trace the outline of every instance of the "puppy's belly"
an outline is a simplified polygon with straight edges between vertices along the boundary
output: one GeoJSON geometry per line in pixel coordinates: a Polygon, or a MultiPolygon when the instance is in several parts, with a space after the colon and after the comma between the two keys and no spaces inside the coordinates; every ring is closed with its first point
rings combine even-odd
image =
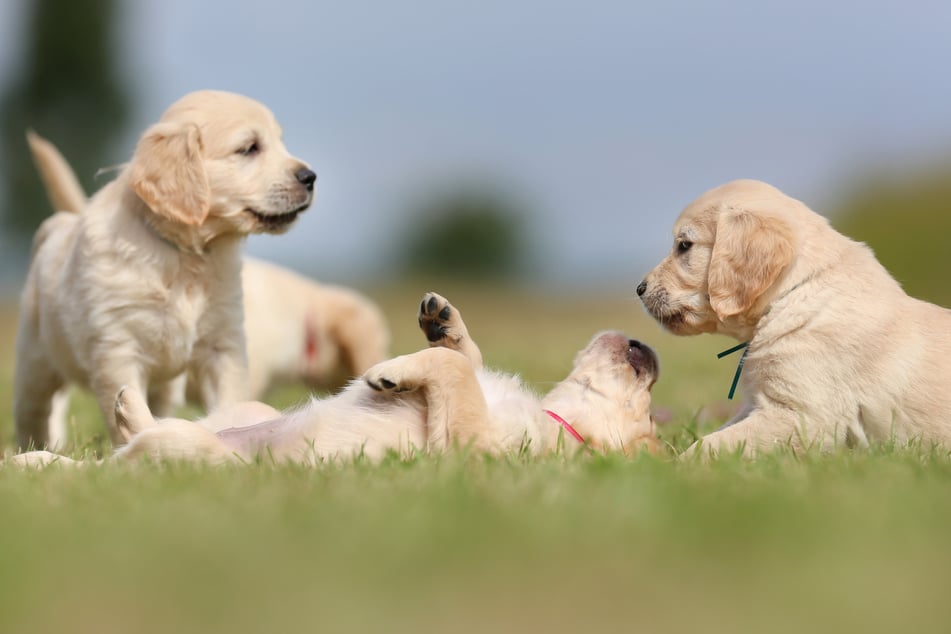
{"type": "Polygon", "coordinates": [[[296,426],[289,425],[287,418],[280,418],[268,421],[245,427],[238,427],[226,429],[216,432],[216,436],[229,449],[242,457],[251,458],[269,449],[276,451],[281,451],[288,442],[301,441],[300,435],[296,432],[296,426]]]}

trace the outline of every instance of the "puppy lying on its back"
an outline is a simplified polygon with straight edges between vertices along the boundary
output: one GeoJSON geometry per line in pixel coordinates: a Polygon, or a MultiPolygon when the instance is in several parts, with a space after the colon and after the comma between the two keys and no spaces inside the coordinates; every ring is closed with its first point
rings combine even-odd
{"type": "MultiPolygon", "coordinates": [[[[249,376],[249,393],[252,398],[261,398],[274,383],[301,381],[312,387],[337,387],[386,358],[389,345],[389,328],[381,311],[370,299],[350,289],[316,282],[277,265],[245,256],[241,270],[249,376]]],[[[80,212],[86,205],[86,196],[74,172],[55,146],[31,132],[28,137],[32,154],[54,210],[80,212]]],[[[192,380],[192,399],[197,401],[196,386],[192,380]]]]}
{"type": "Polygon", "coordinates": [[[811,446],[826,448],[886,441],[936,443],[951,447],[951,311],[907,296],[867,247],[836,232],[825,219],[799,201],[762,182],[740,180],[713,189],[689,205],[675,222],[673,251],[642,281],[637,290],[650,314],[675,334],[724,333],[748,344],[742,376],[749,403],[725,427],[701,439],[704,452],[742,447],[747,454],[788,446],[798,449],[811,446]]]}
{"type": "MultiPolygon", "coordinates": [[[[118,459],[182,460],[215,463],[261,459],[308,464],[360,455],[376,460],[391,450],[406,455],[418,449],[440,451],[457,444],[496,453],[526,450],[535,454],[555,450],[562,444],[569,453],[588,448],[628,452],[659,447],[650,413],[650,391],[659,374],[656,356],[650,348],[617,332],[600,333],[577,355],[571,374],[541,399],[528,391],[516,377],[483,369],[481,355],[458,311],[439,295],[427,294],[420,305],[419,325],[430,342],[430,348],[378,364],[336,396],[313,401],[297,410],[281,414],[261,403],[247,403],[223,408],[202,421],[154,420],[140,393],[125,388],[116,399],[117,418],[132,440],[115,454],[118,459]]],[[[46,452],[32,452],[11,457],[13,465],[40,466],[58,461],[67,465],[74,461],[46,452]]]]}
{"type": "Polygon", "coordinates": [[[270,111],[252,99],[229,93],[202,90],[179,99],[141,138],[132,159],[115,180],[100,189],[79,214],[61,211],[46,221],[36,233],[31,264],[21,303],[14,391],[14,415],[20,448],[45,445],[49,440],[47,425],[53,395],[69,381],[92,388],[115,441],[123,440],[114,424],[114,396],[124,384],[148,396],[159,410],[171,400],[171,381],[188,369],[195,375],[205,408],[233,401],[245,392],[247,379],[240,277],[240,250],[243,237],[252,232],[282,233],[313,200],[315,175],[306,164],[288,154],[281,139],[281,130],[270,111]]]}

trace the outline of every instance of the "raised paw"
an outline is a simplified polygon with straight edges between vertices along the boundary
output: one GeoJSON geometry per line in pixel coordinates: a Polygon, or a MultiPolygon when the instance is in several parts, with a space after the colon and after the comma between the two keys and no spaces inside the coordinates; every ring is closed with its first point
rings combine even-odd
{"type": "Polygon", "coordinates": [[[405,357],[398,357],[393,359],[379,363],[371,367],[364,375],[364,379],[369,387],[377,391],[386,392],[406,392],[420,387],[409,379],[407,371],[407,362],[405,357]]]}
{"type": "Polygon", "coordinates": [[[436,343],[446,338],[455,324],[457,313],[445,298],[433,292],[429,292],[423,297],[420,307],[418,316],[419,326],[429,342],[436,343]]]}
{"type": "Polygon", "coordinates": [[[142,430],[155,424],[155,420],[152,415],[145,400],[139,392],[133,388],[124,385],[116,395],[114,407],[116,426],[120,437],[126,442],[142,430]]]}
{"type": "Polygon", "coordinates": [[[463,353],[473,366],[477,368],[482,367],[482,357],[477,345],[472,340],[459,310],[451,305],[445,298],[433,292],[429,292],[424,296],[420,305],[418,319],[420,328],[428,340],[430,347],[441,347],[451,349],[463,353]]]}

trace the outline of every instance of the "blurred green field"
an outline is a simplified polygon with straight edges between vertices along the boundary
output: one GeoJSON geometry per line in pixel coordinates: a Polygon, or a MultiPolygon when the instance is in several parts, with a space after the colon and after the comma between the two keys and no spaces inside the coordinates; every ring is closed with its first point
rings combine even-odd
{"type": "MultiPolygon", "coordinates": [[[[0,553],[0,632],[69,632],[502,631],[754,631],[946,629],[942,598],[949,581],[951,552],[943,543],[951,531],[951,463],[943,456],[881,448],[870,452],[768,457],[753,463],[727,458],[710,465],[681,463],[668,456],[520,459],[457,455],[307,469],[261,465],[215,469],[171,465],[31,472],[0,469],[3,544],[0,553]]],[[[598,329],[618,328],[653,345],[661,356],[662,374],[653,396],[658,413],[669,418],[661,433],[677,449],[689,441],[694,426],[701,431],[726,417],[733,406],[725,401],[736,360],[717,361],[714,354],[732,343],[715,337],[674,338],[648,320],[630,292],[554,297],[511,289],[450,288],[436,287],[461,309],[489,364],[518,371],[540,390],[565,375],[573,355],[598,329]]],[[[417,302],[427,287],[408,284],[371,293],[383,304],[394,328],[396,354],[422,346],[414,321],[417,302]]],[[[13,314],[5,308],[0,329],[0,428],[6,443],[13,437],[9,410],[13,314]]],[[[73,405],[77,451],[96,450],[102,443],[101,424],[89,398],[73,405]]],[[[302,398],[301,390],[284,389],[270,399],[281,406],[302,398]]]]}

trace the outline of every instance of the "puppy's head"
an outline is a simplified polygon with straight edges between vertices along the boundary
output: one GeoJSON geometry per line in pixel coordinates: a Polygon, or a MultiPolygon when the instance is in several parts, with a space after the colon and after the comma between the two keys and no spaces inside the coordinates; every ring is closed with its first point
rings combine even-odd
{"type": "Polygon", "coordinates": [[[628,338],[620,332],[609,331],[598,334],[576,357],[570,374],[543,399],[544,406],[569,422],[593,448],[628,452],[635,451],[642,446],[654,451],[658,446],[650,411],[650,391],[659,376],[659,361],[653,350],[645,344],[628,338]]]}
{"type": "Polygon", "coordinates": [[[316,176],[304,162],[290,155],[282,142],[281,129],[270,110],[254,100],[228,92],[200,91],[185,96],[169,108],[158,122],[143,133],[129,168],[130,185],[151,210],[164,222],[187,228],[200,227],[205,238],[231,233],[243,234],[264,232],[279,233],[287,230],[299,214],[312,203],[316,176]]]}
{"type": "Polygon", "coordinates": [[[637,290],[648,312],[672,333],[684,335],[718,331],[730,334],[755,324],[796,254],[795,234],[789,211],[797,202],[765,183],[744,180],[729,183],[707,192],[685,209],[674,226],[674,243],[671,251],[642,281],[637,290]]]}

